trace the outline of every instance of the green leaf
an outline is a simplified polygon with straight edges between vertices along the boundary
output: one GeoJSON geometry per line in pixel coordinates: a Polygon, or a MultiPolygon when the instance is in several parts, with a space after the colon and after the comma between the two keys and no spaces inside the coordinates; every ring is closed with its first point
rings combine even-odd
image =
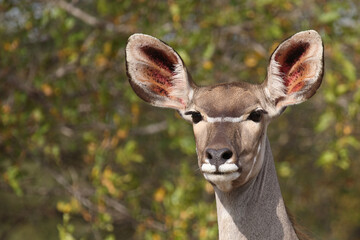
{"type": "Polygon", "coordinates": [[[320,18],[318,18],[321,23],[328,24],[333,22],[339,19],[340,17],[339,12],[338,14],[338,10],[334,10],[332,11],[323,13],[318,17],[320,18]]]}
{"type": "Polygon", "coordinates": [[[211,59],[211,58],[213,55],[215,51],[215,44],[212,42],[210,42],[207,46],[203,54],[203,56],[204,60],[208,60],[211,59]]]}
{"type": "Polygon", "coordinates": [[[337,153],[331,150],[328,150],[324,152],[317,161],[317,164],[322,167],[328,167],[332,165],[336,162],[337,158],[337,153]]]}
{"type": "Polygon", "coordinates": [[[16,195],[20,197],[23,196],[23,192],[20,186],[19,182],[20,176],[20,172],[18,167],[14,166],[9,166],[6,172],[6,177],[9,184],[11,188],[12,188],[16,195]]]}
{"type": "Polygon", "coordinates": [[[333,122],[335,120],[335,116],[333,112],[333,111],[328,110],[330,111],[327,111],[320,116],[320,119],[319,119],[315,129],[316,129],[317,132],[322,132],[326,130],[333,122]]]}

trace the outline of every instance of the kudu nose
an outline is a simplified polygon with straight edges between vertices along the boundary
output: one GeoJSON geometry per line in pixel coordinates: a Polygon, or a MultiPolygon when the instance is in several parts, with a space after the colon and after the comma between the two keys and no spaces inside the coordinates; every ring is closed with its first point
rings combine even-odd
{"type": "Polygon", "coordinates": [[[223,164],[233,156],[233,152],[229,149],[228,148],[216,149],[208,148],[206,151],[206,157],[209,161],[210,164],[214,165],[218,168],[221,164],[223,164]]]}

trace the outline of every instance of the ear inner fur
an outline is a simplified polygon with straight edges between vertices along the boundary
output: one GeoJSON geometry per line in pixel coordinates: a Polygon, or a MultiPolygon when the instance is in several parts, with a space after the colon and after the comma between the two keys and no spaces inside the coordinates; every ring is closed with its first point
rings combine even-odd
{"type": "Polygon", "coordinates": [[[151,91],[158,95],[162,96],[169,97],[169,88],[173,87],[173,77],[175,74],[175,67],[177,63],[176,57],[172,55],[161,50],[151,46],[145,45],[140,48],[141,51],[146,57],[149,61],[147,64],[139,63],[137,64],[140,69],[139,72],[145,75],[141,80],[150,84],[149,89],[151,91]]]}
{"type": "Polygon", "coordinates": [[[155,91],[154,92],[158,93],[162,92],[155,90],[158,89],[158,90],[163,89],[161,90],[168,93],[166,94],[159,94],[163,96],[167,96],[169,95],[167,89],[173,86],[171,79],[172,76],[168,72],[162,71],[153,67],[145,65],[146,64],[137,64],[137,69],[139,69],[139,79],[137,79],[145,84],[150,84],[150,89],[155,91]]]}
{"type": "Polygon", "coordinates": [[[189,77],[183,62],[178,54],[169,46],[165,43],[151,36],[143,34],[135,34],[130,37],[126,48],[127,72],[130,83],[136,93],[144,100],[156,106],[161,107],[174,108],[183,112],[193,96],[193,90],[195,86],[189,77]]]}
{"type": "Polygon", "coordinates": [[[163,51],[159,49],[149,46],[141,46],[141,51],[145,54],[148,59],[158,67],[162,69],[166,70],[170,73],[173,74],[175,70],[175,65],[177,64],[177,60],[175,56],[171,56],[163,51]]]}
{"type": "Polygon", "coordinates": [[[264,94],[269,102],[269,110],[271,116],[279,115],[284,107],[291,105],[298,104],[308,99],[313,95],[314,95],[321,83],[323,74],[323,58],[324,50],[320,35],[315,30],[308,30],[310,31],[299,32],[281,43],[271,56],[266,80],[263,85],[264,94]]]}
{"type": "Polygon", "coordinates": [[[307,51],[310,46],[309,42],[300,42],[294,46],[290,46],[288,51],[286,48],[286,53],[282,55],[282,52],[277,53],[275,57],[275,61],[277,61],[280,65],[280,73],[283,77],[286,88],[287,94],[299,91],[304,87],[304,83],[303,79],[304,75],[304,71],[306,71],[306,66],[302,63],[301,58],[306,55],[307,51]]]}

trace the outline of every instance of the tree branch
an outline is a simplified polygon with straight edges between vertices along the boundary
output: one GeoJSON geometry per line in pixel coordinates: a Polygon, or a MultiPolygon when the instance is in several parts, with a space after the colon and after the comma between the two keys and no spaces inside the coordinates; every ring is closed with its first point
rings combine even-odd
{"type": "Polygon", "coordinates": [[[55,0],[53,3],[57,6],[65,11],[71,15],[79,19],[85,23],[93,27],[103,27],[107,30],[111,32],[126,34],[132,33],[133,31],[129,26],[123,25],[116,25],[110,22],[99,19],[89,14],[69,3],[63,0],[55,0]]]}
{"type": "Polygon", "coordinates": [[[155,124],[150,124],[146,126],[137,128],[132,130],[131,133],[131,134],[138,135],[149,135],[153,134],[166,130],[168,127],[167,121],[161,121],[163,122],[153,123],[155,124]]]}
{"type": "MultiPolygon", "coordinates": [[[[93,195],[95,191],[91,189],[80,187],[82,188],[72,186],[65,178],[62,174],[60,174],[48,167],[46,167],[49,174],[66,190],[79,201],[82,205],[88,209],[93,212],[99,212],[96,206],[89,200],[89,196],[93,195]],[[88,191],[88,193],[84,192],[88,191]]],[[[106,196],[105,201],[111,208],[115,210],[110,212],[110,213],[115,220],[126,221],[136,222],[136,220],[131,217],[127,210],[123,205],[106,196]]]]}

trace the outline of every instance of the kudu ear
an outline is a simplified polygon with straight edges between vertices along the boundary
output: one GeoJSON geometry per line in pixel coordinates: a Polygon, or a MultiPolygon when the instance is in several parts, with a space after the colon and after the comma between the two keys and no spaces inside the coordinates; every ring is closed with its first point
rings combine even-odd
{"type": "Polygon", "coordinates": [[[270,115],[275,116],[280,114],[286,106],[297,104],[305,101],[314,95],[321,83],[323,75],[323,44],[320,36],[315,30],[310,30],[297,33],[280,44],[271,56],[268,71],[267,78],[263,84],[264,93],[269,101],[272,109],[270,115]]]}
{"type": "Polygon", "coordinates": [[[142,34],[133,34],[129,39],[126,48],[126,58],[127,74],[131,85],[136,94],[145,101],[155,106],[160,107],[173,108],[183,112],[192,99],[194,83],[192,82],[183,62],[179,55],[169,46],[163,42],[151,36],[142,34]]]}

